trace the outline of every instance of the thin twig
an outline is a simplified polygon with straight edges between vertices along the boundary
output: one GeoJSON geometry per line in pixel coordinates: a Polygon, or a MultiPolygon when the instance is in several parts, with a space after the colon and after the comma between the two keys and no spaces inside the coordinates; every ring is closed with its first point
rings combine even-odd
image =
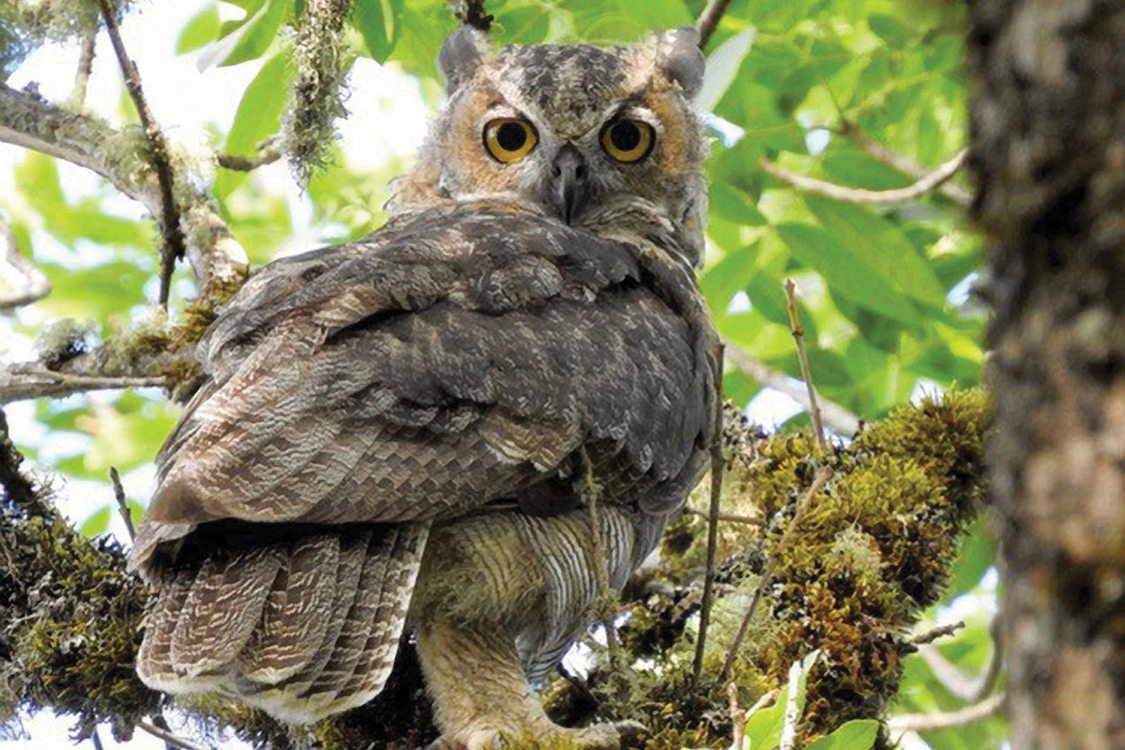
{"type": "Polygon", "coordinates": [[[809,488],[797,502],[794,514],[773,553],[766,564],[749,606],[744,614],[734,641],[725,659],[717,680],[720,684],[725,681],[749,630],[750,625],[759,602],[771,578],[781,552],[786,549],[802,517],[811,503],[811,499],[822,489],[834,473],[830,466],[822,466],[816,474],[809,488]]]}
{"type": "Polygon", "coordinates": [[[788,676],[787,693],[787,698],[784,715],[784,721],[779,743],[779,750],[794,750],[797,734],[797,728],[801,714],[798,704],[799,682],[803,670],[801,661],[796,661],[791,665],[788,676]]]}
{"type": "Polygon", "coordinates": [[[143,720],[138,722],[136,726],[147,733],[183,750],[209,750],[209,748],[176,735],[149,722],[143,720]]]}
{"type": "Polygon", "coordinates": [[[998,626],[1001,619],[995,615],[989,629],[992,636],[993,649],[988,663],[979,677],[974,678],[946,659],[936,647],[924,646],[919,649],[919,654],[926,663],[935,677],[947,691],[961,700],[970,703],[979,702],[992,693],[1002,669],[1004,653],[1002,628],[998,626]]]}
{"type": "Polygon", "coordinates": [[[889,718],[886,723],[890,732],[924,732],[961,726],[983,720],[1000,712],[1006,697],[1004,693],[996,693],[976,703],[954,711],[911,714],[905,714],[889,718]]]}
{"type": "MultiPolygon", "coordinates": [[[[726,360],[736,369],[747,375],[761,385],[777,391],[796,401],[806,410],[811,411],[812,404],[808,396],[808,391],[804,383],[784,373],[771,368],[729,340],[724,340],[726,360]]],[[[861,428],[861,421],[859,417],[842,405],[819,396],[819,404],[825,425],[835,433],[842,436],[852,436],[861,428]]]]}
{"type": "Polygon", "coordinates": [[[792,280],[787,280],[784,285],[787,301],[787,309],[791,327],[791,332],[795,341],[799,359],[802,377],[805,382],[819,455],[823,456],[827,454],[828,448],[824,430],[824,424],[812,379],[804,338],[804,330],[800,320],[797,306],[796,287],[792,280]]]}
{"type": "MultiPolygon", "coordinates": [[[[856,124],[845,120],[839,128],[833,130],[856,144],[875,160],[892,168],[906,176],[916,180],[922,179],[932,171],[930,167],[903,156],[866,135],[856,124]]],[[[944,182],[936,188],[944,196],[963,208],[970,205],[972,197],[968,191],[953,182],[944,182]]]]}
{"type": "Polygon", "coordinates": [[[924,176],[908,187],[884,190],[872,190],[848,187],[793,173],[764,158],[759,160],[759,164],[763,170],[775,178],[800,190],[843,202],[861,204],[884,205],[912,201],[933,190],[952,178],[964,163],[969,149],[962,149],[952,158],[924,176]]]}
{"type": "Polygon", "coordinates": [[[60,397],[74,393],[113,389],[166,386],[170,379],[164,374],[113,376],[60,372],[33,365],[14,367],[0,371],[0,404],[33,398],[60,397]]]}
{"type": "Polygon", "coordinates": [[[740,708],[738,702],[738,688],[736,683],[732,681],[727,687],[728,701],[728,709],[732,725],[732,742],[729,750],[742,750],[744,738],[747,713],[740,708]]]}
{"type": "MultiPolygon", "coordinates": [[[[723,513],[717,513],[717,519],[722,522],[738,523],[760,527],[765,525],[766,521],[763,517],[748,516],[723,513]]],[[[710,511],[693,508],[689,506],[684,508],[684,512],[693,515],[710,518],[712,515],[710,511]]]]}
{"type": "Polygon", "coordinates": [[[705,48],[732,0],[709,0],[701,14],[697,23],[699,34],[699,48],[705,48]]]}
{"type": "Polygon", "coordinates": [[[962,620],[952,623],[936,627],[912,638],[911,643],[917,646],[931,643],[939,638],[951,635],[961,629],[966,625],[962,620]]]}
{"type": "Polygon", "coordinates": [[[487,34],[490,30],[494,17],[486,12],[484,0],[451,0],[450,4],[457,19],[463,24],[477,29],[487,34]]]}
{"type": "Polygon", "coordinates": [[[95,749],[96,750],[104,750],[104,746],[100,738],[99,733],[96,727],[95,727],[90,735],[90,739],[95,749]]]}
{"type": "Polygon", "coordinates": [[[125,525],[128,534],[131,541],[135,539],[135,530],[124,490],[116,467],[110,467],[109,473],[114,492],[115,499],[118,511],[125,525]]]}
{"type": "MultiPolygon", "coordinates": [[[[11,284],[14,288],[10,295],[0,297],[0,311],[11,310],[36,302],[49,294],[50,286],[46,276],[29,260],[19,252],[18,242],[14,231],[4,219],[0,216],[0,282],[6,278],[5,268],[10,269],[18,279],[11,284]]],[[[0,285],[0,289],[7,287],[6,283],[0,285]]]]}
{"type": "Polygon", "coordinates": [[[724,458],[722,447],[723,427],[722,377],[723,371],[724,348],[722,343],[716,343],[714,359],[716,391],[711,440],[711,458],[710,497],[705,575],[700,614],[699,628],[693,664],[693,684],[697,684],[702,670],[713,597],[713,591],[718,540],[718,527],[721,504],[721,495],[724,458]]]}
{"type": "Polygon", "coordinates": [[[281,157],[281,152],[271,147],[265,147],[255,156],[242,156],[224,153],[216,153],[216,159],[219,166],[231,170],[248,172],[258,168],[278,161],[281,157]]]}
{"type": "Polygon", "coordinates": [[[618,644],[611,604],[612,600],[609,581],[609,560],[601,523],[600,500],[602,488],[594,476],[593,465],[588,455],[585,445],[580,448],[580,456],[584,467],[583,494],[586,502],[589,533],[590,554],[593,562],[597,592],[597,615],[604,628],[611,660],[615,659],[618,652],[618,644]]]}
{"type": "Polygon", "coordinates": [[[98,35],[98,28],[95,24],[95,27],[86,32],[86,36],[82,38],[82,50],[78,55],[78,68],[74,73],[74,85],[65,103],[72,109],[82,109],[86,104],[86,89],[90,82],[90,73],[94,67],[94,53],[96,52],[98,35]]]}
{"type": "Polygon", "coordinates": [[[172,274],[176,260],[185,255],[185,240],[180,224],[180,210],[174,196],[174,179],[166,143],[162,132],[152,115],[144,95],[139,72],[124,47],[110,0],[98,0],[107,31],[125,81],[126,87],[135,105],[150,147],[150,154],[160,187],[162,212],[161,224],[164,243],[160,281],[159,303],[166,308],[168,300],[172,274]]]}

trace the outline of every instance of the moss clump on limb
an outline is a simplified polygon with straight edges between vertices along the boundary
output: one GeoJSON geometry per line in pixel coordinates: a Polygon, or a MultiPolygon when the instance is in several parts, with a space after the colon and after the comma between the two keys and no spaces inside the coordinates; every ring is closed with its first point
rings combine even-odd
{"type": "Polygon", "coordinates": [[[742,427],[728,425],[728,434],[742,430],[743,438],[727,439],[729,460],[724,483],[723,511],[766,520],[764,525],[728,524],[716,578],[718,586],[701,685],[691,686],[691,614],[698,611],[705,518],[685,516],[668,533],[657,581],[633,607],[633,616],[620,632],[634,659],[636,688],[628,696],[602,688],[611,683],[599,665],[581,690],[562,680],[551,686],[549,704],[557,716],[584,721],[591,716],[640,719],[654,729],[650,750],[730,741],[726,685],[715,683],[754,591],[762,584],[763,596],[726,682],[734,682],[743,708],[771,688],[784,685],[789,666],[816,648],[824,654],[810,676],[802,732],[808,738],[825,733],[849,719],[879,717],[898,685],[903,656],[915,649],[905,635],[927,606],[938,600],[957,549],[959,533],[972,516],[984,478],[983,437],[989,407],[982,391],[964,391],[896,411],[829,456],[817,457],[811,436],[794,435],[765,438],[742,427]],[[833,479],[815,493],[784,548],[780,544],[798,502],[823,464],[833,468],[833,479]],[[595,695],[598,701],[582,700],[581,691],[595,695]],[[770,580],[760,580],[772,560],[770,580]]]}
{"type": "Polygon", "coordinates": [[[158,709],[160,696],[139,683],[131,665],[140,640],[138,630],[145,600],[140,582],[124,572],[124,558],[116,544],[108,540],[88,540],[77,534],[44,499],[45,491],[19,473],[20,457],[9,441],[3,417],[0,412],[0,550],[0,613],[0,724],[15,719],[17,711],[48,707],[77,717],[76,735],[86,737],[99,722],[109,721],[117,738],[129,738],[137,721],[158,709]]]}
{"type": "MultiPolygon", "coordinates": [[[[817,648],[824,654],[810,677],[802,732],[806,738],[825,733],[849,718],[878,717],[899,683],[902,656],[914,648],[905,635],[926,606],[937,600],[956,549],[959,531],[971,516],[983,481],[982,437],[988,405],[982,392],[952,392],[939,401],[898,410],[828,457],[817,458],[812,440],[804,435],[767,437],[733,421],[728,430],[724,509],[744,518],[762,517],[764,524],[742,522],[725,531],[703,679],[692,683],[692,622],[700,604],[705,519],[687,515],[671,528],[659,566],[630,584],[622,601],[632,614],[620,631],[623,654],[615,671],[596,663],[587,681],[558,679],[545,688],[545,703],[555,719],[571,725],[597,719],[635,719],[653,730],[644,745],[651,750],[726,744],[730,730],[727,685],[715,681],[750,599],[773,559],[774,565],[745,642],[729,676],[743,708],[784,681],[790,664],[817,648]],[[778,546],[797,504],[823,463],[832,466],[835,477],[815,494],[785,547],[778,546]]],[[[146,594],[141,582],[123,573],[124,557],[117,545],[81,538],[44,499],[45,495],[18,472],[19,457],[0,428],[0,486],[4,487],[0,572],[0,721],[18,710],[48,707],[77,716],[80,734],[107,720],[124,736],[140,720],[159,711],[165,699],[139,683],[131,668],[146,594]]],[[[292,748],[313,745],[329,750],[374,744],[389,748],[417,747],[435,736],[418,665],[406,643],[386,691],[367,705],[302,730],[283,726],[261,713],[216,695],[179,703],[206,734],[229,728],[256,747],[292,748]]]]}

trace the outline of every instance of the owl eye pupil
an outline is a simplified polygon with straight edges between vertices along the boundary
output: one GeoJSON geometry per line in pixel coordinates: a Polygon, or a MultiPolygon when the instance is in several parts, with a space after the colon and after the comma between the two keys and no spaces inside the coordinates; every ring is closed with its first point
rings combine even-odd
{"type": "Polygon", "coordinates": [[[499,127],[496,133],[496,141],[501,148],[507,151],[517,151],[523,147],[527,140],[527,133],[524,127],[514,122],[504,123],[499,127]]]}
{"type": "Polygon", "coordinates": [[[613,146],[622,151],[628,152],[634,149],[640,144],[642,137],[640,130],[632,121],[623,121],[616,124],[612,129],[610,133],[610,138],[613,146]]]}

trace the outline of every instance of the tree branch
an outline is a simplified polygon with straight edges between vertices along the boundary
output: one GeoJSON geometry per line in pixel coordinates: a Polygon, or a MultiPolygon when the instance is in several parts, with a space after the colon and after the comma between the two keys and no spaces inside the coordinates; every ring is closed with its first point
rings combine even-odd
{"type": "Polygon", "coordinates": [[[698,634],[693,664],[693,684],[698,684],[702,671],[713,598],[713,591],[718,543],[718,526],[720,519],[722,481],[724,465],[723,442],[723,418],[724,412],[722,392],[724,361],[724,346],[720,340],[715,347],[714,379],[717,386],[711,447],[710,497],[708,517],[708,530],[706,554],[706,564],[698,634]]]}
{"type": "Polygon", "coordinates": [[[17,239],[14,232],[4,219],[0,216],[0,311],[10,310],[33,303],[49,294],[50,286],[46,277],[32,262],[20,254],[17,239]],[[10,284],[7,279],[12,279],[10,284]]]}
{"type": "Polygon", "coordinates": [[[933,628],[912,638],[911,643],[918,646],[932,643],[939,638],[951,635],[964,627],[965,623],[962,621],[951,623],[933,628]]]}
{"type": "Polygon", "coordinates": [[[67,106],[76,110],[82,108],[85,103],[89,79],[92,71],[92,66],[96,51],[96,40],[98,29],[96,25],[88,31],[83,39],[81,50],[72,91],[67,100],[67,106]]]}
{"type": "Polygon", "coordinates": [[[281,158],[281,153],[270,144],[260,148],[256,156],[245,156],[223,153],[216,153],[215,157],[219,166],[231,170],[248,172],[277,161],[281,158]]]}
{"type": "Polygon", "coordinates": [[[36,364],[14,366],[5,370],[0,370],[0,405],[16,401],[44,397],[59,398],[76,393],[127,388],[166,386],[170,380],[167,375],[119,375],[73,374],[51,370],[36,364]]]}
{"type": "Polygon", "coordinates": [[[110,40],[124,77],[127,89],[135,105],[149,145],[149,154],[157,176],[160,193],[161,234],[164,240],[160,284],[159,301],[162,307],[167,307],[171,279],[176,260],[184,256],[186,243],[180,223],[180,209],[174,197],[174,177],[163,132],[153,117],[145,98],[139,72],[133,60],[128,56],[120,36],[115,16],[109,0],[97,0],[110,40]]]}
{"type": "Polygon", "coordinates": [[[892,732],[924,732],[961,726],[983,720],[998,713],[1003,706],[1006,696],[1002,693],[997,693],[979,702],[951,712],[941,712],[897,715],[887,720],[888,730],[892,732]]]}
{"type": "MultiPolygon", "coordinates": [[[[142,134],[133,129],[117,130],[96,116],[73,112],[45,101],[33,90],[18,91],[0,83],[0,141],[41,152],[88,169],[106,179],[125,195],[139,201],[153,217],[162,214],[162,200],[158,179],[147,154],[146,142],[142,134]]],[[[204,192],[184,183],[176,196],[180,203],[180,215],[186,228],[187,255],[196,276],[203,285],[231,286],[241,284],[247,274],[248,264],[244,250],[234,241],[221,218],[204,192]]]]}
{"type": "MultiPolygon", "coordinates": [[[[878,162],[886,165],[915,180],[920,180],[932,172],[930,168],[890,149],[866,135],[856,124],[845,120],[836,132],[852,141],[878,162]]],[[[935,188],[944,196],[963,208],[967,208],[971,204],[972,196],[967,190],[951,182],[944,182],[935,188]]]]}
{"type": "Polygon", "coordinates": [[[717,27],[722,17],[730,4],[731,0],[709,0],[698,20],[697,25],[700,37],[699,42],[699,47],[704,49],[717,27]]]}
{"type": "MultiPolygon", "coordinates": [[[[811,406],[806,387],[799,381],[782,372],[773,369],[750,354],[728,339],[724,339],[726,358],[734,367],[762,385],[780,392],[798,402],[805,410],[810,410],[811,406]]],[[[861,419],[848,409],[832,401],[819,397],[818,401],[824,422],[832,431],[841,436],[852,436],[860,429],[861,419]]]]}
{"type": "Polygon", "coordinates": [[[861,204],[884,205],[912,201],[933,190],[952,178],[965,161],[968,150],[963,148],[951,159],[919,179],[909,187],[886,190],[872,190],[848,187],[793,173],[766,159],[759,160],[759,164],[765,172],[775,178],[800,190],[843,202],[861,204]]]}

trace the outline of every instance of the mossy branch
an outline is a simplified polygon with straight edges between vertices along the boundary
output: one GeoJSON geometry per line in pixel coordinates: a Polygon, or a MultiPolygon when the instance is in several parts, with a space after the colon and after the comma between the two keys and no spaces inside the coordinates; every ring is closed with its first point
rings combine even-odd
{"type": "MultiPolygon", "coordinates": [[[[988,409],[984,394],[971,390],[896,411],[826,458],[816,456],[815,441],[804,435],[765,436],[727,413],[725,429],[729,455],[723,486],[724,509],[735,515],[762,514],[768,525],[721,524],[715,583],[716,601],[703,674],[717,675],[751,593],[761,587],[763,604],[730,671],[737,705],[751,705],[766,692],[784,683],[791,664],[814,647],[825,654],[811,673],[798,742],[826,732],[846,720],[877,716],[898,687],[903,657],[917,648],[909,634],[925,608],[937,600],[955,554],[959,532],[973,515],[983,480],[982,438],[988,409]],[[816,482],[821,464],[835,472],[831,483],[816,482]],[[794,525],[796,507],[809,496],[816,496],[794,525]],[[777,558],[772,574],[763,568],[770,557],[777,558]]],[[[0,627],[1,710],[50,708],[77,716],[80,734],[105,721],[124,734],[159,710],[166,700],[137,682],[131,667],[147,591],[123,571],[124,556],[115,543],[83,539],[56,514],[42,489],[18,472],[18,457],[4,435],[0,437],[0,483],[4,488],[0,549],[13,551],[0,556],[0,605],[13,614],[0,627]]],[[[635,718],[653,729],[648,750],[729,744],[731,695],[727,684],[692,683],[692,621],[700,606],[706,522],[687,514],[668,530],[656,578],[631,584],[624,599],[628,617],[619,635],[629,680],[622,686],[619,670],[596,664],[585,686],[559,678],[547,688],[547,706],[557,720],[572,724],[596,718],[635,718]]],[[[197,720],[202,737],[229,728],[255,746],[289,748],[313,741],[326,750],[359,746],[416,747],[434,737],[419,668],[407,644],[385,693],[367,706],[295,733],[259,713],[215,695],[177,706],[197,720]]]]}

